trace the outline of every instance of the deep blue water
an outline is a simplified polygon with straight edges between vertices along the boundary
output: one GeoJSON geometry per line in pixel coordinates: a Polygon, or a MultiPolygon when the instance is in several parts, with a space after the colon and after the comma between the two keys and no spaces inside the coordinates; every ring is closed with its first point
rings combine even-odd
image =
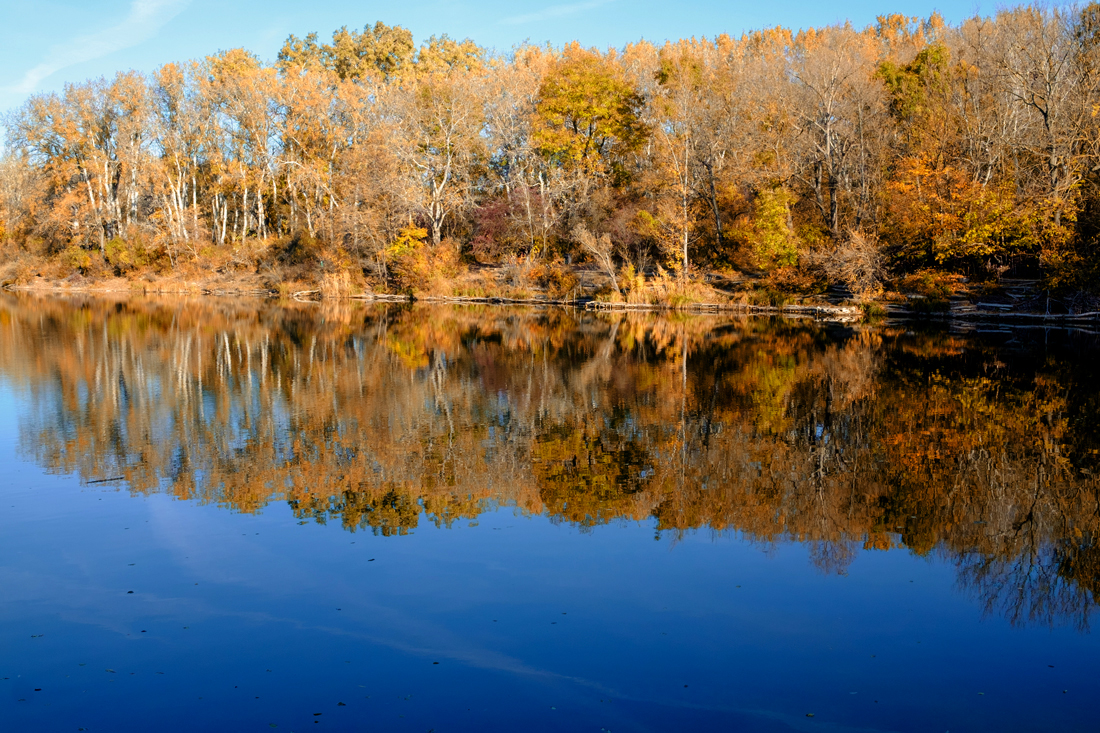
{"type": "Polygon", "coordinates": [[[856,550],[840,572],[824,572],[811,556],[812,544],[793,538],[764,542],[730,528],[658,533],[655,519],[620,518],[590,527],[497,503],[446,528],[426,521],[397,537],[305,520],[285,501],[272,501],[253,513],[164,492],[131,493],[125,480],[95,484],[92,477],[43,465],[27,452],[27,427],[42,398],[20,381],[0,374],[0,729],[6,731],[488,731],[1095,731],[1100,693],[1100,639],[1079,623],[1015,624],[960,583],[958,563],[948,551],[856,550]]]}

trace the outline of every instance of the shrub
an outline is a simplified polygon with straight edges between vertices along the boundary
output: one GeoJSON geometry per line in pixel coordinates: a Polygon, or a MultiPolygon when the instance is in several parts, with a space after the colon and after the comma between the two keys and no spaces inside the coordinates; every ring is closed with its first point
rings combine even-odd
{"type": "Polygon", "coordinates": [[[786,294],[809,295],[822,292],[824,284],[812,272],[793,266],[786,266],[775,269],[764,280],[764,284],[767,289],[786,294]]]}
{"type": "Polygon", "coordinates": [[[556,300],[564,299],[572,295],[579,282],[572,270],[559,260],[533,267],[529,275],[538,285],[544,289],[549,297],[556,300]]]}
{"type": "Polygon", "coordinates": [[[876,303],[863,303],[861,307],[865,319],[872,320],[883,318],[888,315],[886,309],[876,303]]]}
{"type": "Polygon", "coordinates": [[[61,263],[70,270],[85,275],[92,266],[92,258],[90,253],[77,245],[71,245],[61,252],[60,259],[61,263]]]}
{"type": "Polygon", "coordinates": [[[959,275],[931,270],[923,270],[905,276],[896,281],[896,286],[900,291],[911,293],[935,300],[945,300],[960,291],[963,277],[959,275]]]}
{"type": "Polygon", "coordinates": [[[401,230],[394,242],[387,250],[387,255],[391,261],[394,278],[401,289],[408,291],[430,291],[442,280],[456,277],[463,268],[459,242],[447,237],[437,245],[426,243],[427,231],[423,228],[410,224],[401,230]]]}
{"type": "Polygon", "coordinates": [[[770,286],[765,285],[764,287],[756,288],[749,292],[748,300],[752,305],[769,306],[779,308],[788,304],[791,299],[789,293],[783,291],[770,286]]]}
{"type": "Polygon", "coordinates": [[[807,255],[807,260],[810,265],[823,272],[829,281],[842,284],[848,288],[857,299],[868,299],[882,294],[885,271],[881,250],[876,238],[853,229],[844,240],[829,248],[818,248],[807,255]]]}
{"type": "Polygon", "coordinates": [[[626,301],[629,303],[644,303],[646,300],[646,279],[644,273],[636,271],[633,264],[627,263],[622,269],[620,275],[620,280],[626,293],[626,301]]]}
{"type": "Polygon", "coordinates": [[[757,266],[765,270],[792,266],[798,262],[798,239],[791,227],[790,206],[794,199],[793,194],[781,187],[760,191],[756,199],[752,239],[753,249],[757,266]]]}
{"type": "Polygon", "coordinates": [[[12,285],[26,285],[33,279],[35,271],[35,262],[33,257],[24,254],[6,262],[0,268],[0,287],[12,285]]]}
{"type": "Polygon", "coordinates": [[[105,244],[105,257],[109,265],[114,268],[116,274],[123,275],[148,265],[148,253],[140,240],[124,240],[120,238],[114,238],[105,244]]]}
{"type": "Polygon", "coordinates": [[[315,263],[319,260],[323,252],[323,242],[306,231],[298,231],[289,238],[280,240],[276,243],[277,253],[277,258],[282,264],[291,265],[306,265],[315,263]]]}

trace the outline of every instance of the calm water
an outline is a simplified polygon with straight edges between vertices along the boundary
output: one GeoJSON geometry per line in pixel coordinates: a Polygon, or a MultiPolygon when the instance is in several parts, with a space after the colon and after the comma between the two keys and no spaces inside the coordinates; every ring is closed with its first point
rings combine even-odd
{"type": "Polygon", "coordinates": [[[294,305],[239,301],[53,299],[0,296],[0,729],[7,731],[689,731],[1095,731],[1100,704],[1100,650],[1095,609],[1100,581],[1100,341],[1084,332],[1034,329],[965,333],[897,325],[851,328],[806,322],[463,308],[294,305]]]}

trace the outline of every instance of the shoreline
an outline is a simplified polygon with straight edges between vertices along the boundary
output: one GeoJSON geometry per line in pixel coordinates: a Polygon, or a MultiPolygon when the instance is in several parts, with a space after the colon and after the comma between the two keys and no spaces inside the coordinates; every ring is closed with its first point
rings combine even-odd
{"type": "Polygon", "coordinates": [[[882,312],[869,315],[863,304],[794,303],[776,306],[733,302],[639,303],[601,301],[590,297],[571,299],[533,298],[514,298],[502,296],[455,296],[376,293],[332,294],[316,289],[285,293],[269,288],[221,288],[189,284],[178,287],[134,288],[130,280],[127,288],[103,283],[85,286],[31,285],[4,284],[1,291],[58,295],[161,295],[233,297],[293,300],[302,303],[317,303],[327,301],[353,301],[387,303],[428,303],[458,305],[483,305],[572,308],[595,312],[631,312],[717,314],[803,317],[830,322],[857,322],[881,319],[950,322],[994,322],[1010,325],[1036,325],[1063,323],[1082,325],[1100,322],[1100,311],[1052,314],[977,309],[933,311],[905,308],[888,301],[871,301],[865,304],[882,312]]]}

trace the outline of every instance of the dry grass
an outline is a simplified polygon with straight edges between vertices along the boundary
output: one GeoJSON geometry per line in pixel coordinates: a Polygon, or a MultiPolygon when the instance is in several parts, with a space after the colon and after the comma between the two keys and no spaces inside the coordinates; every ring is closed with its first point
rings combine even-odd
{"type": "Polygon", "coordinates": [[[37,271],[41,264],[37,257],[24,253],[19,254],[0,265],[0,287],[7,286],[24,286],[30,283],[35,277],[37,271]]]}
{"type": "Polygon", "coordinates": [[[650,296],[650,302],[670,305],[676,307],[698,303],[708,303],[725,302],[728,297],[696,278],[680,276],[674,277],[662,268],[658,266],[656,277],[651,280],[649,288],[650,296]]]}
{"type": "Polygon", "coordinates": [[[353,294],[353,283],[351,275],[347,270],[343,270],[333,273],[327,273],[322,276],[319,288],[323,297],[327,299],[332,298],[345,298],[353,294]]]}

